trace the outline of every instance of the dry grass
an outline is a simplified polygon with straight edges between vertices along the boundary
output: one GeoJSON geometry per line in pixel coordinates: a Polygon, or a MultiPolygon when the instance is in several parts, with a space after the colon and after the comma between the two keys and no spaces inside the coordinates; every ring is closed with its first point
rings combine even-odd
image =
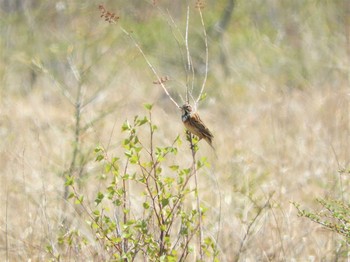
{"type": "MultiPolygon", "coordinates": [[[[303,42],[288,47],[283,43],[273,42],[259,27],[250,37],[254,43],[241,43],[242,34],[231,32],[231,38],[223,38],[221,47],[230,58],[228,64],[232,74],[225,77],[213,53],[207,88],[209,96],[199,109],[202,117],[214,133],[218,160],[204,142],[200,144],[200,155],[209,157],[212,166],[200,176],[200,192],[202,200],[210,209],[206,220],[210,233],[220,230],[219,243],[222,261],[232,261],[237,254],[249,226],[250,231],[241,250],[240,261],[306,261],[335,260],[340,250],[346,250],[338,236],[305,219],[299,218],[291,202],[295,201],[311,209],[317,208],[315,197],[328,197],[349,200],[349,176],[338,170],[349,169],[350,135],[349,59],[346,55],[346,40],[342,31],[327,34],[317,43],[313,20],[309,22],[297,21],[302,28],[303,42]],[[300,48],[304,54],[302,61],[289,56],[289,51],[300,48]],[[298,67],[308,68],[308,78],[299,74],[298,67]],[[333,48],[338,40],[340,48],[333,48]],[[251,223],[262,207],[260,215],[251,223]]],[[[11,260],[46,260],[50,257],[45,251],[45,246],[56,241],[65,216],[93,243],[93,237],[83,218],[77,214],[72,203],[68,203],[68,210],[63,209],[64,172],[68,170],[71,159],[74,123],[74,108],[46,74],[39,73],[35,88],[25,94],[18,92],[28,80],[22,73],[28,67],[12,68],[18,61],[4,67],[0,103],[0,195],[1,203],[0,238],[0,257],[11,260]]],[[[80,138],[82,144],[81,153],[89,159],[85,167],[82,191],[92,197],[104,183],[97,179],[99,172],[92,153],[94,147],[101,144],[116,154],[122,152],[120,126],[124,120],[143,113],[142,102],[154,102],[154,120],[160,129],[157,143],[169,144],[177,134],[184,135],[179,113],[159,88],[151,83],[155,80],[140,56],[127,39],[122,39],[111,48],[113,29],[105,38],[93,51],[86,47],[88,62],[94,60],[95,51],[107,52],[96,64],[84,84],[84,99],[88,99],[109,79],[109,83],[82,112],[82,125],[89,125],[80,138]],[[105,115],[97,122],[91,122],[110,107],[114,109],[111,114],[105,115]],[[116,52],[121,59],[113,60],[116,52]]],[[[179,75],[180,69],[173,71],[175,66],[158,61],[156,56],[151,58],[155,65],[162,68],[161,73],[179,75]]],[[[181,80],[170,82],[171,91],[176,94],[184,91],[181,80]]],[[[192,161],[188,147],[185,143],[179,150],[185,161],[192,161]]],[[[71,78],[64,76],[70,93],[74,94],[76,86],[71,78]]],[[[83,255],[90,261],[101,247],[96,244],[94,250],[83,255]]],[[[232,31],[240,29],[249,22],[240,21],[233,24],[232,31]]],[[[86,34],[81,41],[105,30],[99,24],[92,35],[86,34]]],[[[250,7],[240,4],[237,11],[238,18],[250,7]]],[[[77,61],[81,61],[83,52],[77,51],[77,61]]],[[[162,59],[166,54],[161,48],[158,53],[162,59]]],[[[212,43],[212,52],[218,52],[216,44],[212,43]]],[[[323,16],[334,18],[331,10],[323,16]]]]}
{"type": "MultiPolygon", "coordinates": [[[[213,157],[209,147],[203,143],[200,154],[211,156],[210,161],[213,166],[209,173],[200,177],[202,199],[210,208],[214,228],[219,214],[218,190],[213,181],[213,175],[218,179],[222,197],[220,246],[224,257],[229,261],[238,249],[247,227],[259,208],[264,204],[270,194],[274,193],[269,207],[264,209],[255,224],[244,249],[243,260],[256,258],[278,260],[289,258],[302,259],[313,255],[316,260],[333,258],[338,247],[337,237],[304,219],[298,218],[290,202],[295,201],[314,208],[314,197],[341,197],[342,191],[346,200],[348,196],[348,179],[346,175],[340,176],[337,170],[346,166],[349,147],[348,111],[349,107],[346,89],[328,90],[295,91],[284,94],[258,91],[247,95],[241,102],[235,101],[230,106],[217,104],[202,110],[202,114],[213,128],[219,160],[213,157]]],[[[43,248],[50,241],[54,241],[63,216],[62,211],[63,180],[60,173],[68,167],[72,135],[66,127],[72,120],[70,111],[63,112],[49,103],[43,103],[37,94],[33,93],[25,98],[8,97],[8,103],[2,105],[1,111],[9,113],[2,123],[2,151],[1,155],[2,173],[1,179],[2,219],[2,234],[3,255],[7,250],[12,258],[21,259],[46,257],[43,248]]],[[[161,128],[164,143],[183,131],[177,112],[165,112],[156,106],[156,121],[161,128]],[[172,128],[168,128],[170,119],[174,124],[172,128]]],[[[103,125],[98,124],[84,139],[84,143],[90,144],[107,143],[115,125],[119,128],[118,113],[105,119],[103,125]]],[[[99,174],[94,171],[92,162],[88,172],[90,182],[99,174]]],[[[111,140],[120,141],[120,130],[116,127],[111,140]]],[[[132,117],[133,107],[126,106],[117,110],[125,110],[132,117]]],[[[91,195],[99,190],[94,183],[86,188],[91,188],[91,195]]],[[[185,145],[181,152],[190,159],[190,153],[185,145]]],[[[111,151],[120,150],[118,143],[112,143],[111,151]]],[[[80,220],[79,225],[85,231],[84,222],[80,220]]]]}

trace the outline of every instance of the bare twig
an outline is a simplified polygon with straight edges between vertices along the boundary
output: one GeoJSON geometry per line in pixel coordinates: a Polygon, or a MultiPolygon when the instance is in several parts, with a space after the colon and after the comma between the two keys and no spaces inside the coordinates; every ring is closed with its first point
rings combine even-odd
{"type": "Polygon", "coordinates": [[[189,141],[191,146],[192,158],[192,172],[194,176],[195,182],[195,190],[197,206],[197,210],[199,218],[198,219],[199,239],[199,246],[200,256],[200,260],[203,261],[203,255],[204,257],[202,246],[203,238],[202,219],[202,214],[200,204],[200,199],[198,189],[197,175],[196,158],[196,151],[194,143],[193,145],[192,137],[191,133],[187,133],[189,134],[189,141]]]}
{"type": "MultiPolygon", "coordinates": [[[[213,174],[215,184],[217,188],[217,190],[219,197],[219,205],[218,222],[218,228],[215,241],[216,241],[215,246],[216,251],[218,248],[219,239],[221,228],[221,224],[222,206],[222,196],[219,184],[217,177],[213,174]]],[[[213,258],[213,261],[215,261],[215,255],[213,258]]]]}
{"type": "MultiPolygon", "coordinates": [[[[122,252],[121,247],[120,249],[120,244],[116,243],[115,242],[113,239],[111,239],[105,231],[103,227],[100,223],[96,223],[101,233],[109,242],[111,244],[115,247],[117,251],[122,252]]],[[[88,215],[91,220],[91,221],[95,221],[95,218],[91,209],[83,203],[81,201],[81,206],[83,211],[88,215]]],[[[76,186],[72,185],[70,186],[74,194],[75,200],[76,198],[79,202],[80,201],[78,192],[75,187],[76,186]]]]}
{"type": "Polygon", "coordinates": [[[6,196],[5,213],[5,240],[6,256],[6,261],[9,261],[9,250],[8,233],[8,194],[9,196],[8,191],[8,190],[6,187],[6,196]]]}
{"type": "Polygon", "coordinates": [[[33,59],[32,62],[33,65],[39,70],[43,73],[48,75],[51,80],[54,84],[61,92],[66,99],[73,105],[74,105],[74,99],[70,93],[69,94],[69,89],[65,84],[60,82],[53,74],[50,70],[49,70],[37,59],[33,59]]]}
{"type": "Polygon", "coordinates": [[[243,251],[244,245],[247,240],[247,239],[250,234],[250,232],[253,226],[264,209],[268,207],[270,202],[271,197],[272,199],[273,194],[271,194],[265,204],[259,209],[257,213],[253,219],[249,224],[246,232],[242,240],[241,241],[239,250],[235,259],[235,261],[239,261],[240,256],[243,251]]]}
{"type": "MultiPolygon", "coordinates": [[[[193,93],[194,83],[194,71],[192,59],[190,53],[188,41],[189,26],[190,10],[189,6],[187,6],[186,21],[185,36],[183,36],[177,25],[168,10],[167,9],[167,14],[170,20],[168,23],[172,31],[173,36],[179,48],[181,59],[184,69],[186,77],[186,95],[185,100],[183,99],[181,95],[180,96],[183,102],[189,103],[190,98],[194,101],[192,94],[193,93]],[[186,57],[186,61],[185,62],[184,54],[182,48],[182,44],[181,46],[180,40],[185,44],[186,57]],[[181,39],[179,40],[173,29],[174,27],[179,34],[181,39]],[[191,80],[189,74],[191,71],[191,80]],[[191,86],[191,90],[189,90],[189,86],[191,86]]],[[[161,13],[161,9],[159,8],[159,9],[161,13]]]]}
{"type": "Polygon", "coordinates": [[[338,156],[333,145],[331,141],[330,142],[329,141],[330,145],[330,146],[333,152],[335,159],[337,163],[338,169],[339,171],[338,172],[339,176],[340,190],[342,200],[344,203],[343,183],[342,178],[342,174],[343,172],[341,171],[345,169],[343,168],[342,168],[338,158],[338,156]]]}
{"type": "Polygon", "coordinates": [[[179,108],[181,107],[177,104],[177,103],[171,96],[165,86],[162,80],[162,79],[157,72],[155,68],[151,63],[145,54],[140,46],[132,35],[126,30],[122,27],[120,27],[123,32],[131,39],[136,47],[142,55],[149,67],[152,71],[155,76],[156,76],[157,80],[163,89],[166,94],[173,103],[179,108]]]}
{"type": "Polygon", "coordinates": [[[200,92],[198,97],[196,100],[196,104],[198,103],[201,98],[206,84],[208,72],[209,55],[208,48],[208,40],[205,26],[202,13],[201,8],[197,8],[199,12],[200,17],[203,30],[204,39],[205,47],[205,73],[200,92]]]}
{"type": "MultiPolygon", "coordinates": [[[[182,33],[175,22],[169,11],[167,9],[167,14],[171,22],[172,23],[168,22],[174,38],[178,46],[179,51],[181,56],[181,63],[183,66],[185,75],[187,76],[187,68],[185,60],[185,56],[183,50],[183,44],[185,43],[185,39],[182,34],[182,33]],[[177,35],[173,28],[175,28],[177,32],[180,37],[180,39],[178,39],[177,35]],[[181,43],[180,41],[181,39],[181,43]]],[[[165,17],[165,14],[164,15],[165,17]]]]}
{"type": "MultiPolygon", "coordinates": [[[[125,212],[127,209],[127,192],[128,187],[127,186],[126,179],[122,179],[123,181],[123,217],[123,221],[124,225],[127,224],[128,219],[128,215],[127,212],[125,212]]],[[[128,240],[126,237],[124,240],[123,238],[122,246],[123,252],[125,252],[126,253],[128,249],[128,240]]],[[[127,161],[125,165],[124,172],[124,176],[126,175],[128,167],[129,161],[129,159],[127,159],[127,161]]]]}
{"type": "MultiPolygon", "coordinates": [[[[81,89],[81,85],[79,82],[78,89],[75,105],[75,120],[74,137],[74,141],[73,148],[72,157],[69,169],[68,170],[69,175],[72,176],[76,166],[76,163],[80,147],[80,142],[81,126],[80,122],[81,122],[81,99],[82,94],[81,89]]],[[[65,201],[67,199],[69,191],[67,186],[65,186],[64,197],[65,201]]]]}
{"type": "MultiPolygon", "coordinates": [[[[120,27],[120,28],[124,34],[126,34],[132,41],[136,47],[142,55],[150,69],[151,69],[154,75],[156,76],[157,80],[156,82],[161,85],[161,86],[166,94],[173,103],[179,108],[181,108],[171,96],[166,88],[164,84],[164,82],[157,72],[155,68],[149,60],[145,54],[140,46],[132,35],[125,29],[121,26],[120,27]]],[[[115,13],[107,11],[104,7],[103,5],[99,5],[99,8],[101,12],[101,17],[102,17],[108,22],[111,24],[116,24],[118,21],[120,17],[115,14],[115,13]]]]}
{"type": "Polygon", "coordinates": [[[186,76],[186,103],[189,103],[189,97],[192,96],[194,85],[194,70],[192,60],[190,53],[188,41],[189,20],[190,16],[190,8],[188,4],[187,8],[186,21],[186,22],[185,43],[187,59],[186,76]],[[191,89],[191,91],[189,91],[189,83],[190,81],[189,76],[189,72],[193,73],[192,74],[191,89]]]}
{"type": "MultiPolygon", "coordinates": [[[[203,256],[204,256],[202,247],[203,237],[202,219],[202,215],[200,203],[200,199],[198,189],[197,174],[197,170],[195,166],[196,165],[194,161],[194,170],[195,190],[197,206],[198,217],[199,235],[199,242],[200,258],[202,262],[203,260],[203,256]]],[[[195,159],[194,160],[195,162],[195,159]]]]}

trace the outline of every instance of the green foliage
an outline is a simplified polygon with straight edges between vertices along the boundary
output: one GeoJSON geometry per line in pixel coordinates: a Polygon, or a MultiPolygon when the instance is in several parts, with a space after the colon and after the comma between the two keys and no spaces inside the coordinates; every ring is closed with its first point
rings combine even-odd
{"type": "Polygon", "coordinates": [[[320,212],[308,211],[301,208],[299,204],[293,203],[296,208],[297,208],[299,216],[308,218],[312,221],[321,225],[328,229],[341,235],[345,238],[348,243],[350,243],[350,205],[342,201],[334,200],[317,199],[317,202],[325,209],[320,212]]]}
{"type": "Polygon", "coordinates": [[[80,250],[88,245],[88,241],[78,230],[74,229],[69,229],[71,230],[60,232],[57,238],[57,247],[51,244],[46,246],[46,252],[50,254],[51,254],[52,258],[54,258],[50,261],[60,261],[62,258],[61,254],[58,252],[58,248],[62,248],[67,250],[67,252],[70,252],[74,250],[80,250]]]}
{"type": "MultiPolygon", "coordinates": [[[[192,256],[215,259],[218,255],[215,241],[209,236],[197,243],[197,237],[202,234],[201,222],[206,213],[205,209],[201,207],[194,207],[188,203],[198,198],[197,190],[191,189],[190,181],[197,171],[209,165],[206,158],[202,158],[190,167],[183,167],[180,162],[168,164],[168,159],[177,155],[178,150],[177,145],[181,143],[178,135],[171,145],[163,146],[155,145],[153,141],[158,127],[152,122],[152,105],[146,103],[145,108],[150,116],[144,117],[135,116],[132,123],[125,121],[122,125],[121,131],[126,135],[122,142],[125,154],[122,158],[110,157],[103,147],[99,146],[95,148],[96,161],[102,163],[105,176],[109,178],[108,184],[96,194],[93,207],[89,207],[84,200],[84,196],[78,193],[72,178],[67,177],[66,185],[71,187],[72,195],[77,205],[82,207],[88,217],[87,221],[97,241],[103,244],[104,250],[111,255],[111,260],[133,260],[137,258],[142,258],[151,261],[182,261],[192,256]],[[142,141],[138,134],[147,132],[149,135],[149,141],[142,141]],[[200,248],[194,249],[197,244],[200,248]]],[[[63,245],[70,246],[72,236],[68,235],[58,237],[58,242],[63,245]]],[[[47,251],[53,253],[51,246],[47,251]]],[[[195,151],[199,148],[195,145],[195,151]]],[[[194,138],[192,142],[196,142],[194,138]]]]}

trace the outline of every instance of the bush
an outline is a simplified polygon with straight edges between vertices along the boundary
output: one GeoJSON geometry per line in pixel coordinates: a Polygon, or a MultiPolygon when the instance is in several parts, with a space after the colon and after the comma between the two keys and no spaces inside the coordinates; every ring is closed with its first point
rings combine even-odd
{"type": "Polygon", "coordinates": [[[328,200],[322,199],[317,199],[317,202],[325,209],[319,212],[307,211],[301,208],[299,204],[293,203],[298,210],[298,215],[302,217],[306,217],[312,221],[321,225],[326,228],[343,236],[348,244],[350,243],[350,205],[341,201],[332,199],[328,200]]]}
{"type": "MultiPolygon", "coordinates": [[[[210,237],[203,238],[203,219],[206,213],[206,209],[199,205],[196,178],[197,172],[208,164],[205,158],[197,161],[195,157],[198,147],[192,144],[194,138],[189,135],[187,137],[191,144],[193,161],[188,168],[178,164],[169,164],[171,156],[175,156],[181,143],[179,136],[175,138],[172,144],[164,147],[155,145],[154,140],[158,127],[152,122],[152,105],[145,105],[148,116],[134,118],[133,123],[124,122],[121,129],[127,136],[122,142],[124,150],[124,157],[109,156],[105,149],[100,146],[95,149],[96,161],[102,163],[105,175],[109,181],[106,187],[95,196],[95,206],[91,207],[84,201],[84,196],[79,193],[73,177],[67,177],[66,184],[71,190],[69,197],[74,200],[87,216],[87,221],[97,242],[103,247],[105,253],[96,255],[106,260],[119,260],[132,261],[138,258],[142,258],[151,261],[182,261],[191,257],[203,260],[210,257],[215,259],[217,254],[215,241],[210,237]],[[148,141],[141,141],[140,134],[147,133],[148,141]]],[[[62,251],[68,248],[78,249],[82,252],[84,246],[90,245],[78,230],[72,230],[57,238],[62,251]]],[[[53,246],[49,246],[48,251],[57,258],[61,257],[59,252],[55,252],[53,246]]]]}

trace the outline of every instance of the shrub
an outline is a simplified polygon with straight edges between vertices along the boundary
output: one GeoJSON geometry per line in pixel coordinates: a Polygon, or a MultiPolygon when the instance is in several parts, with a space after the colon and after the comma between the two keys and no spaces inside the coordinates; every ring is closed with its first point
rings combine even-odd
{"type": "Polygon", "coordinates": [[[296,208],[297,208],[299,216],[308,218],[312,221],[321,225],[326,228],[343,236],[348,244],[350,243],[350,205],[341,201],[332,199],[328,200],[322,199],[317,199],[317,201],[323,208],[323,210],[319,212],[312,211],[308,211],[301,208],[299,204],[293,203],[296,208]]]}
{"type": "MultiPolygon", "coordinates": [[[[206,257],[216,258],[217,254],[215,242],[212,238],[208,237],[204,239],[202,227],[203,218],[206,213],[206,209],[200,206],[197,189],[197,184],[193,183],[198,171],[208,165],[206,159],[194,160],[198,146],[192,146],[193,162],[187,167],[183,167],[181,163],[169,164],[171,156],[175,156],[181,143],[180,136],[176,137],[171,145],[165,146],[158,146],[153,142],[158,128],[152,121],[152,105],[148,104],[144,106],[148,112],[148,116],[140,117],[136,116],[132,123],[124,122],[121,130],[127,135],[122,142],[124,153],[121,157],[109,156],[105,149],[100,146],[95,149],[96,160],[103,165],[105,175],[109,182],[95,197],[95,206],[91,207],[84,200],[84,196],[79,193],[73,177],[67,177],[66,185],[72,189],[69,198],[74,199],[76,204],[81,207],[96,240],[103,246],[104,254],[98,254],[98,257],[110,260],[119,260],[132,261],[139,258],[146,258],[150,261],[182,261],[192,256],[202,260],[206,257]],[[139,135],[147,133],[148,141],[142,141],[139,135]]],[[[83,246],[89,244],[79,231],[74,230],[58,238],[58,244],[66,250],[71,244],[81,252],[83,246]]],[[[57,257],[61,256],[54,252],[54,248],[50,245],[47,250],[57,257]]],[[[187,135],[188,140],[193,143],[191,135],[187,135]]]]}

